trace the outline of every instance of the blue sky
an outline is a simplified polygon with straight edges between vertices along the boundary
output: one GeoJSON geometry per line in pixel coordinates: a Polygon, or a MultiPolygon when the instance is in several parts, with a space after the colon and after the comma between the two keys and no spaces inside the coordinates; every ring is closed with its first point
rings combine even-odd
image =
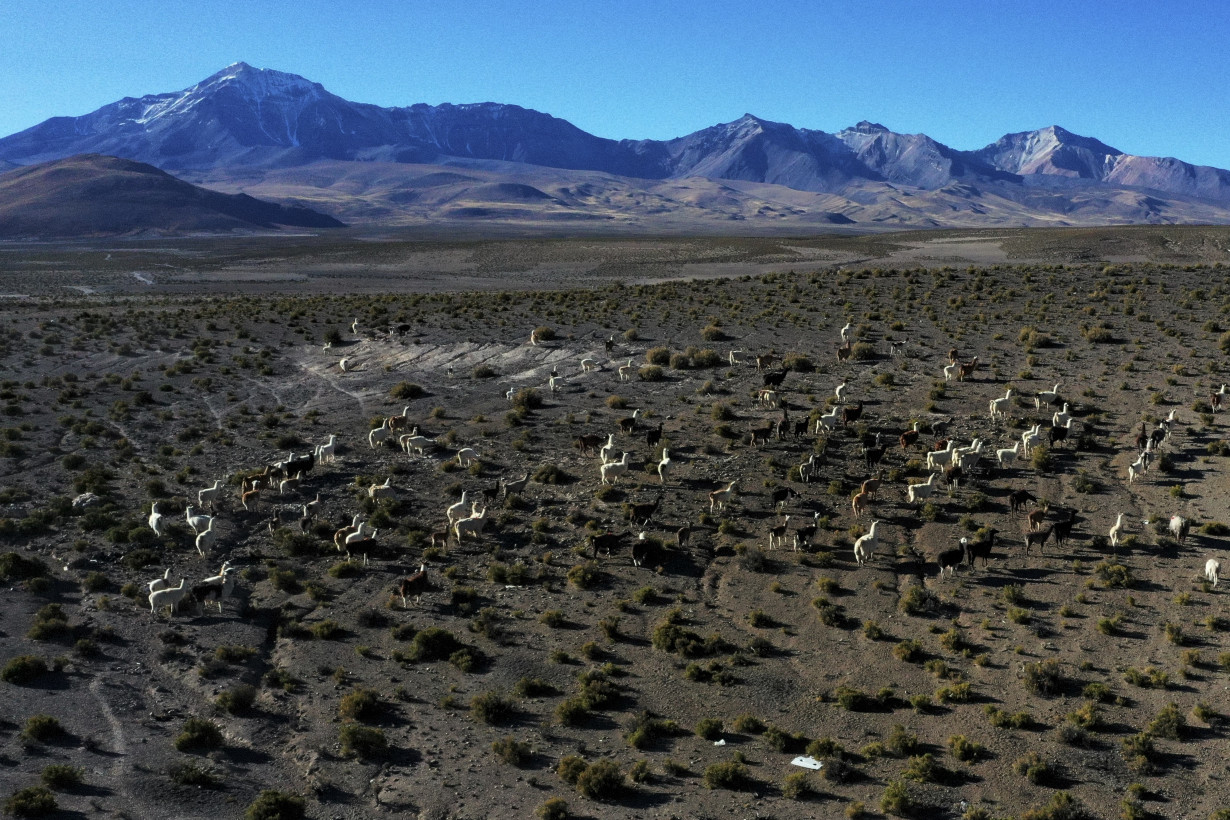
{"type": "Polygon", "coordinates": [[[551,113],[601,137],[667,139],[748,114],[832,132],[867,118],[906,134],[922,132],[958,149],[979,148],[1006,133],[1057,124],[1130,153],[1179,157],[1193,163],[1230,167],[1230,2],[1209,2],[930,0],[711,2],[538,0],[534,2],[198,0],[189,4],[158,0],[1,0],[0,5],[0,136],[16,132],[55,115],[81,115],[121,97],[184,89],[234,61],[300,74],[351,100],[386,105],[491,101],[513,103],[551,113]]]}

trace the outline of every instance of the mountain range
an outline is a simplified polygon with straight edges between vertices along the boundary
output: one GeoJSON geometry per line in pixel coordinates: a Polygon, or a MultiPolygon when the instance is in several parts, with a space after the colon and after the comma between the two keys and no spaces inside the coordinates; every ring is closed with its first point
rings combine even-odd
{"type": "Polygon", "coordinates": [[[587,133],[562,119],[510,104],[424,105],[389,108],[347,101],[301,76],[236,63],[184,91],[122,99],[83,116],[54,118],[0,140],[0,164],[28,165],[86,153],[111,155],[147,163],[197,183],[330,211],[350,222],[400,224],[445,220],[598,222],[646,227],[689,224],[723,226],[739,219],[749,231],[764,223],[788,227],[827,224],[902,225],[1115,224],[1129,222],[1230,222],[1230,172],[1173,159],[1130,155],[1057,126],[1011,134],[977,151],[955,150],[922,134],[900,134],[866,121],[832,134],[746,116],[671,140],[610,140],[587,133]]]}

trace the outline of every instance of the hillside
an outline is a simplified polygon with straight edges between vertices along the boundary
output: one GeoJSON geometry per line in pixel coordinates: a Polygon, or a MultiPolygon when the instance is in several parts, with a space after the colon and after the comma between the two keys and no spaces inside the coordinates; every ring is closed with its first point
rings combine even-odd
{"type": "Polygon", "coordinates": [[[569,235],[576,232],[626,234],[804,234],[837,230],[880,231],[910,228],[1181,224],[1230,224],[1230,206],[1209,201],[1151,195],[1137,190],[1104,186],[1058,192],[1045,187],[1023,187],[1006,183],[954,184],[928,191],[885,182],[866,181],[844,185],[839,193],[804,191],[786,185],[698,176],[679,179],[649,180],[512,163],[453,162],[446,166],[377,162],[320,161],[309,165],[280,168],[224,168],[201,172],[184,172],[185,178],[217,190],[246,193],[266,199],[295,203],[331,212],[350,224],[370,226],[415,226],[499,234],[517,230],[569,235]],[[509,189],[539,191],[533,199],[508,197],[509,189]]]}
{"type": "Polygon", "coordinates": [[[206,232],[268,230],[278,226],[321,228],[341,227],[342,223],[333,218],[302,207],[290,207],[262,201],[244,194],[224,194],[194,186],[151,166],[132,161],[97,155],[82,155],[15,170],[0,175],[0,238],[70,237],[151,232],[206,232]]]}

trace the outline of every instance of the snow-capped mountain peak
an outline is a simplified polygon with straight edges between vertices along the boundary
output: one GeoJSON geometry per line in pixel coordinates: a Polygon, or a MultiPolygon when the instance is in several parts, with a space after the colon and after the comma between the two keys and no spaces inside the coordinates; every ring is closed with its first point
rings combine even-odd
{"type": "Polygon", "coordinates": [[[1053,125],[1037,130],[1009,134],[978,152],[980,156],[998,167],[1016,174],[1048,174],[1103,179],[1113,168],[1123,153],[1095,139],[1075,134],[1059,126],[1053,125]]]}
{"type": "Polygon", "coordinates": [[[184,95],[210,93],[227,86],[240,88],[254,98],[278,97],[291,97],[303,95],[314,96],[324,92],[323,86],[297,75],[270,69],[257,69],[242,61],[234,63],[185,91],[184,95]]]}

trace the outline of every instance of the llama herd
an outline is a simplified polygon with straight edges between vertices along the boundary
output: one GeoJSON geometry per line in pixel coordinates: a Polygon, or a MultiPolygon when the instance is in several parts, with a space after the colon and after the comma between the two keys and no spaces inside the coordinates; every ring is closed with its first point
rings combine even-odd
{"type": "MultiPolygon", "coordinates": [[[[1050,413],[1050,419],[1033,423],[1008,447],[991,448],[978,435],[963,446],[956,437],[938,438],[949,419],[931,426],[937,438],[923,456],[927,478],[902,486],[907,515],[916,515],[920,506],[934,497],[944,483],[950,495],[965,480],[982,479],[990,491],[998,480],[1026,475],[1036,450],[1044,444],[1051,448],[1077,439],[1081,431],[1071,402],[1063,400],[1060,383],[1032,395],[1033,410],[1050,413]]],[[[842,446],[838,432],[861,418],[865,405],[861,398],[856,405],[845,404],[854,380],[849,374],[836,385],[830,407],[793,405],[784,385],[789,369],[770,370],[774,356],[755,356],[763,385],[749,394],[756,398],[755,409],[780,411],[777,423],[757,424],[753,417],[746,441],[753,447],[766,446],[773,437],[787,449],[791,438],[811,447],[806,459],[797,466],[798,478],[805,486],[822,477],[829,456],[842,446]],[[794,428],[788,424],[790,409],[809,411],[811,420],[794,428]],[[809,441],[802,439],[804,430],[816,437],[809,441]]],[[[1022,556],[1051,542],[1062,549],[1070,538],[1079,518],[1077,510],[1051,506],[1031,512],[1021,533],[1022,556]]],[[[783,508],[783,499],[801,495],[782,487],[769,494],[778,519],[767,526],[769,550],[794,541],[795,547],[811,544],[821,511],[810,509],[790,539],[790,514],[783,508]]],[[[958,565],[990,560],[999,530],[987,528],[982,537],[931,556],[941,572],[953,573],[958,565]]],[[[1155,452],[1168,443],[1177,424],[1174,410],[1150,433],[1146,431],[1140,456],[1129,472],[1129,484],[1145,471],[1155,452]]],[[[989,400],[990,421],[1002,435],[1008,425],[1024,417],[1022,397],[1009,387],[1002,397],[989,400]]],[[[863,480],[850,499],[855,521],[871,511],[885,481],[882,467],[863,480]]],[[[599,454],[601,482],[607,484],[628,471],[629,452],[623,451],[617,461],[614,457],[617,447],[612,432],[599,454]]],[[[854,543],[854,561],[859,568],[871,561],[880,544],[883,520],[875,520],[854,543]]],[[[859,450],[869,474],[884,456],[883,430],[862,435],[859,450]]],[[[954,348],[944,369],[945,380],[969,381],[979,366],[979,356],[963,362],[954,348]]],[[[902,424],[909,427],[898,436],[904,460],[910,461],[909,451],[921,444],[922,422],[914,418],[902,424]]],[[[736,493],[737,480],[709,492],[709,513],[723,512],[736,493]]],[[[1109,531],[1106,543],[1117,552],[1125,527],[1123,515],[1109,531]]],[[[584,453],[594,453],[602,439],[598,436],[581,436],[574,443],[584,453]]],[[[1204,578],[1216,588],[1220,564],[1215,557],[1206,562],[1204,578]]],[[[1180,529],[1170,528],[1176,543],[1184,544],[1190,525],[1178,515],[1174,518],[1185,522],[1180,529]]],[[[1023,499],[1013,492],[1012,512],[1035,497],[1023,490],[1023,499]]],[[[849,324],[841,332],[843,346],[850,345],[849,324]]],[[[798,392],[819,392],[814,385],[798,385],[798,392]]],[[[730,351],[729,362],[739,362],[738,351],[730,351]]],[[[880,418],[879,424],[893,424],[892,419],[880,418]]],[[[844,470],[833,477],[849,478],[844,470]]]]}
{"type": "MultiPolygon", "coordinates": [[[[854,429],[871,405],[863,394],[853,406],[846,401],[858,391],[854,370],[840,379],[827,404],[806,406],[792,395],[821,392],[784,365],[774,368],[775,354],[763,354],[745,359],[756,364],[761,386],[748,394],[762,400],[750,412],[776,411],[768,426],[754,423],[745,441],[750,448],[768,447],[775,440],[777,450],[807,452],[797,469],[798,490],[785,481],[772,492],[770,514],[779,518],[767,526],[769,550],[792,543],[796,550],[813,546],[822,517],[831,519],[820,498],[804,499],[810,485],[823,477],[845,484],[852,459],[840,459],[845,442],[855,438],[866,474],[849,501],[855,522],[868,514],[874,519],[852,546],[857,568],[873,561],[893,517],[875,511],[894,503],[897,516],[914,516],[945,485],[950,496],[965,481],[984,480],[988,489],[1000,478],[1019,477],[1037,446],[1066,442],[1076,417],[1057,384],[1032,396],[1034,411],[1061,406],[1049,419],[1029,426],[1010,447],[994,447],[977,435],[962,445],[955,434],[942,438],[951,419],[930,422],[881,416],[854,429]],[[885,435],[898,441],[904,466],[922,464],[926,479],[897,485],[901,490],[898,503],[882,497],[893,485],[884,475],[885,435]],[[790,410],[806,414],[792,424],[790,410]],[[935,439],[924,442],[924,425],[935,439]],[[789,501],[804,498],[790,513],[789,501]],[[922,447],[921,462],[913,456],[922,447]]],[[[263,496],[293,497],[305,490],[313,467],[337,461],[339,436],[335,434],[303,456],[297,455],[239,475],[239,507],[256,512],[263,496]]],[[[432,546],[481,538],[491,520],[487,510],[502,492],[507,497],[525,492],[532,468],[519,479],[508,478],[472,494],[468,489],[443,511],[444,528],[429,534],[432,546]]],[[[598,457],[597,488],[615,485],[633,470],[635,450],[617,442],[616,436],[636,436],[643,426],[640,407],[614,423],[614,430],[577,436],[573,443],[581,457],[598,457]]],[[[173,609],[187,601],[221,606],[234,592],[233,569],[228,562],[218,574],[191,585],[185,578],[172,587],[168,575],[150,582],[150,610],[173,609]]],[[[394,446],[411,458],[432,456],[444,443],[423,435],[408,406],[365,431],[370,452],[394,446]]],[[[185,517],[199,555],[207,558],[220,544],[213,514],[227,494],[220,478],[198,492],[198,506],[187,506],[185,517]]],[[[686,488],[696,482],[677,482],[680,446],[660,423],[642,431],[654,460],[646,469],[662,488],[673,482],[687,514],[686,488]]],[[[1025,555],[1052,540],[1061,548],[1077,522],[1077,510],[1052,509],[1057,518],[1046,527],[1047,512],[1036,510],[1026,518],[1028,528],[1021,532],[1025,555]]],[[[1151,432],[1142,422],[1137,459],[1128,466],[1128,484],[1132,487],[1171,438],[1177,424],[1174,411],[1151,432]]],[[[996,529],[989,534],[931,556],[941,576],[981,557],[985,567],[995,545],[996,529]]],[[[349,555],[375,547],[379,531],[357,514],[333,535],[336,549],[349,555]]],[[[269,530],[294,526],[307,533],[321,505],[319,491],[312,502],[274,509],[269,530]]],[[[1000,434],[1021,417],[1022,398],[1011,388],[989,402],[989,421],[1000,434]]],[[[698,499],[694,514],[728,514],[741,481],[726,479],[698,499]]],[[[970,382],[980,363],[977,356],[963,362],[954,348],[943,371],[944,381],[970,382]]],[[[403,601],[421,595],[428,583],[425,566],[393,587],[403,601]]],[[[662,504],[660,494],[652,504],[627,504],[631,524],[646,529],[662,504]]],[[[460,446],[453,457],[458,468],[473,468],[484,460],[475,446],[460,446]]],[[[601,380],[604,367],[591,355],[584,355],[575,379],[601,380]]],[[[398,496],[390,475],[366,488],[373,502],[398,496]]],[[[589,539],[595,553],[606,551],[630,534],[607,531],[589,539]]],[[[166,517],[155,501],[148,514],[148,526],[160,537],[168,534],[166,517]]],[[[576,401],[562,392],[567,383],[553,367],[548,389],[562,405],[576,401]]],[[[1113,551],[1121,545],[1127,523],[1120,514],[1105,539],[1113,551]]],[[[1175,515],[1168,530],[1178,543],[1186,541],[1190,522],[1175,515]]],[[[1203,577],[1215,588],[1219,581],[1220,561],[1208,558],[1203,577]]],[[[636,372],[632,360],[612,368],[620,381],[629,381],[636,372]]],[[[1011,492],[1011,513],[1034,497],[1026,491],[1011,492]]],[[[635,541],[641,544],[638,565],[647,559],[645,529],[635,541]]],[[[690,472],[700,475],[712,466],[693,459],[690,472]]],[[[727,357],[733,368],[745,360],[733,349],[727,357]]],[[[842,347],[850,347],[850,324],[841,331],[842,347]]],[[[677,535],[682,546],[693,525],[690,521],[677,535]]],[[[535,348],[545,344],[537,332],[530,337],[535,348]]],[[[731,370],[730,381],[739,384],[739,371],[731,370]]]]}

